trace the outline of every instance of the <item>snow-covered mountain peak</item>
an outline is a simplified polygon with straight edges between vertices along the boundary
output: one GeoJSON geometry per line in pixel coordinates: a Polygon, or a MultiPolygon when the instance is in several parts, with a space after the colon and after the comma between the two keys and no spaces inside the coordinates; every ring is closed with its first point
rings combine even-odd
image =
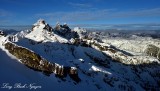
{"type": "Polygon", "coordinates": [[[87,36],[87,32],[86,29],[81,28],[79,27],[75,27],[73,30],[78,33],[78,34],[81,39],[87,36]]]}
{"type": "Polygon", "coordinates": [[[41,24],[45,25],[46,23],[44,19],[40,19],[35,23],[32,25],[37,26],[41,24]]]}
{"type": "Polygon", "coordinates": [[[45,21],[42,19],[41,19],[37,21],[34,25],[31,32],[24,37],[31,39],[35,41],[42,41],[48,38],[49,38],[49,36],[52,37],[52,36],[50,36],[48,31],[47,29],[44,29],[46,25],[45,26],[45,21]]]}
{"type": "Polygon", "coordinates": [[[48,26],[50,25],[48,24],[42,19],[41,19],[37,21],[34,25],[31,32],[25,36],[26,38],[39,42],[48,42],[46,41],[53,42],[58,42],[56,41],[61,42],[68,42],[68,40],[64,38],[61,38],[63,37],[56,35],[58,34],[54,34],[53,30],[52,32],[52,27],[48,26]]]}
{"type": "Polygon", "coordinates": [[[76,27],[75,26],[74,31],[79,32],[87,32],[86,29],[80,28],[81,27],[76,27]]]}

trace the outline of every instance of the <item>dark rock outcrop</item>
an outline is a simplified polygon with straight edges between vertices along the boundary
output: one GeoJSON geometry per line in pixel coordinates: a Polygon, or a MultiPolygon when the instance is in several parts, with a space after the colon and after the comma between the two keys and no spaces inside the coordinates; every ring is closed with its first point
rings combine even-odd
{"type": "Polygon", "coordinates": [[[58,34],[59,35],[60,35],[68,39],[74,38],[78,38],[79,37],[77,33],[78,32],[72,31],[71,30],[67,24],[61,25],[58,23],[55,27],[54,29],[53,27],[53,32],[58,34]]]}
{"type": "Polygon", "coordinates": [[[42,29],[45,29],[49,31],[50,32],[54,31],[53,30],[52,26],[51,28],[49,24],[46,24],[44,28],[42,29]]]}
{"type": "Polygon", "coordinates": [[[160,61],[160,48],[154,45],[148,45],[145,51],[145,52],[147,55],[155,57],[159,59],[160,61]]]}
{"type": "Polygon", "coordinates": [[[0,36],[5,36],[6,35],[1,29],[0,32],[0,36]]]}
{"type": "Polygon", "coordinates": [[[59,33],[59,34],[63,34],[63,36],[66,32],[67,33],[71,32],[71,30],[67,24],[61,25],[59,23],[55,26],[54,31],[55,31],[59,33]]]}
{"type": "Polygon", "coordinates": [[[78,73],[76,68],[72,67],[65,67],[56,63],[52,63],[47,61],[47,60],[43,58],[39,55],[30,50],[27,49],[17,45],[10,42],[7,42],[5,45],[5,47],[9,52],[10,53],[16,57],[16,58],[20,59],[20,62],[30,68],[34,70],[43,72],[44,74],[48,76],[52,73],[55,73],[57,77],[63,78],[67,76],[68,74],[74,81],[79,82],[80,80],[79,76],[78,78],[78,73]]]}

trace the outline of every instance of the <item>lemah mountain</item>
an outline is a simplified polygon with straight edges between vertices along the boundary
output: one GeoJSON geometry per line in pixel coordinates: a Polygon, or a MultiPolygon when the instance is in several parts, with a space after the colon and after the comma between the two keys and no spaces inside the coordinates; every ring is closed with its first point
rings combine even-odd
{"type": "Polygon", "coordinates": [[[38,91],[160,91],[160,47],[151,43],[146,43],[145,47],[138,47],[142,44],[138,41],[139,44],[134,46],[129,45],[129,42],[125,42],[120,39],[106,39],[107,42],[102,41],[105,39],[99,39],[95,36],[92,35],[95,33],[88,32],[82,28],[76,27],[71,30],[67,24],[62,25],[58,23],[53,28],[42,19],[39,19],[33,26],[31,30],[27,30],[21,31],[15,34],[5,34],[5,30],[0,32],[0,71],[1,73],[0,78],[0,82],[1,86],[0,91],[7,91],[9,89],[3,88],[3,84],[7,83],[11,85],[18,83],[22,85],[25,84],[31,84],[42,86],[39,88],[27,88],[20,89],[12,88],[13,91],[22,90],[26,91],[35,89],[38,91]],[[143,50],[138,53],[140,54],[135,54],[135,50],[143,50]],[[127,51],[124,47],[132,50],[127,51]],[[137,47],[140,49],[136,49],[137,47]]]}

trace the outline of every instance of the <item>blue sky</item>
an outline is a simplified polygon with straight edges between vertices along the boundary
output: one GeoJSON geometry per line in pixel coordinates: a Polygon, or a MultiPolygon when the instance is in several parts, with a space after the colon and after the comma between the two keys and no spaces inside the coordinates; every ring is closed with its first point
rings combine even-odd
{"type": "Polygon", "coordinates": [[[160,0],[0,0],[0,25],[28,25],[32,24],[38,20],[36,19],[42,18],[46,20],[49,24],[53,24],[54,25],[58,20],[61,24],[65,22],[71,24],[143,24],[160,23],[160,0]]]}

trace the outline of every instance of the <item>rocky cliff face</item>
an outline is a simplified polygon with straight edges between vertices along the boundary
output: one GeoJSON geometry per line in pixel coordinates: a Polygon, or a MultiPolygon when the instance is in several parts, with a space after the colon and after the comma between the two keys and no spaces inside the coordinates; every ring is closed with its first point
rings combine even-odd
{"type": "Polygon", "coordinates": [[[77,82],[81,81],[80,80],[80,78],[78,76],[78,72],[76,68],[74,67],[66,67],[62,65],[60,65],[56,63],[52,63],[43,58],[39,55],[36,53],[35,53],[32,51],[17,45],[13,43],[7,42],[9,43],[7,43],[4,45],[5,47],[9,52],[10,53],[16,57],[17,58],[18,58],[21,63],[34,70],[43,72],[44,74],[49,75],[52,73],[55,73],[57,77],[61,77],[62,78],[67,76],[68,75],[74,80],[77,82]]]}

